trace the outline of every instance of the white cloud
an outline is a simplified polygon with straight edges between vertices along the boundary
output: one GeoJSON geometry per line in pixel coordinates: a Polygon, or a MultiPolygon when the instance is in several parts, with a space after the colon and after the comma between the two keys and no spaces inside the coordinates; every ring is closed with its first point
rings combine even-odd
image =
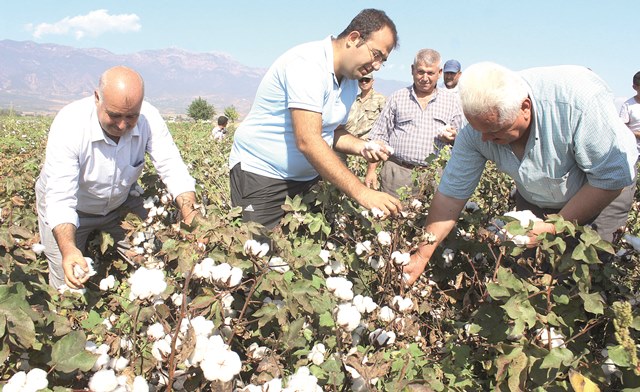
{"type": "Polygon", "coordinates": [[[33,31],[33,37],[37,39],[41,38],[45,35],[62,35],[73,34],[79,40],[86,36],[96,37],[105,33],[114,32],[120,33],[135,32],[141,30],[140,18],[135,14],[130,14],[110,15],[106,9],[101,9],[92,11],[85,15],[80,15],[72,17],[67,17],[54,23],[42,23],[34,26],[30,24],[25,27],[30,31],[33,31]]]}

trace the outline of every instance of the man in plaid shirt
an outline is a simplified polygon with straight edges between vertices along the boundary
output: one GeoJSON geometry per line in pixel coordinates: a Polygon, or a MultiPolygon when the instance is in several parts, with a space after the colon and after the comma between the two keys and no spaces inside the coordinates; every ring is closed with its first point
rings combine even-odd
{"type": "MultiPolygon", "coordinates": [[[[418,190],[412,187],[412,172],[414,168],[426,165],[426,158],[448,144],[452,144],[458,131],[463,124],[463,116],[458,97],[446,89],[437,89],[437,82],[442,73],[440,53],[432,49],[422,49],[416,54],[412,67],[413,85],[397,91],[390,96],[379,118],[374,124],[369,136],[370,140],[382,140],[395,151],[381,169],[380,187],[382,191],[398,197],[398,188],[408,187],[411,194],[416,195],[418,190]]],[[[365,178],[365,185],[377,189],[377,163],[370,163],[365,178]]]]}

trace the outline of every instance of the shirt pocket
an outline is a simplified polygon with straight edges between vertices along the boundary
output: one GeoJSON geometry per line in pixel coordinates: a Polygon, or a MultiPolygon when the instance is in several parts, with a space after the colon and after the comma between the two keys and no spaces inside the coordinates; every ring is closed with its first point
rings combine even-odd
{"type": "Polygon", "coordinates": [[[573,195],[569,187],[569,178],[572,172],[569,172],[561,177],[556,178],[544,177],[534,182],[529,186],[527,187],[534,202],[540,203],[539,207],[548,207],[561,208],[573,195]]]}
{"type": "Polygon", "coordinates": [[[125,193],[128,194],[132,185],[136,182],[141,175],[144,168],[144,161],[136,166],[128,165],[123,168],[121,172],[121,176],[115,190],[118,195],[121,195],[125,193]]]}

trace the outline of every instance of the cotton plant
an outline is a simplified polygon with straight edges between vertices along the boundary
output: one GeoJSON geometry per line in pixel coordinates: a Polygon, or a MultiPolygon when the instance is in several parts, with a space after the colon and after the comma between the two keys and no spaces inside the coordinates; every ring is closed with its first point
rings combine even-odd
{"type": "Polygon", "coordinates": [[[391,308],[387,306],[385,306],[380,309],[378,316],[379,320],[385,323],[389,323],[395,319],[395,314],[391,308]]]}
{"type": "Polygon", "coordinates": [[[345,303],[337,306],[334,310],[337,325],[344,329],[345,331],[350,332],[356,329],[360,323],[361,319],[361,315],[356,306],[350,303],[345,303]]]}
{"type": "Polygon", "coordinates": [[[259,385],[254,384],[250,384],[239,390],[241,392],[282,392],[282,379],[278,378],[274,378],[263,384],[259,385]]]}
{"type": "Polygon", "coordinates": [[[365,241],[356,243],[355,251],[358,256],[362,256],[363,254],[367,254],[371,253],[372,249],[371,241],[367,240],[365,241]]]}
{"type": "Polygon", "coordinates": [[[404,313],[411,311],[413,309],[414,305],[413,301],[409,298],[405,298],[401,296],[397,295],[395,296],[394,296],[391,302],[392,306],[394,306],[399,312],[404,313]]]}
{"type": "Polygon", "coordinates": [[[101,291],[108,291],[114,288],[115,286],[115,277],[112,275],[108,275],[107,277],[102,279],[99,284],[99,287],[101,291]]]}
{"type": "Polygon", "coordinates": [[[203,260],[195,265],[193,271],[193,276],[214,283],[222,284],[227,287],[234,287],[240,284],[243,276],[243,272],[241,268],[231,266],[227,263],[215,264],[214,260],[210,258],[204,258],[203,260]]]}
{"type": "Polygon", "coordinates": [[[290,267],[287,262],[286,262],[280,257],[273,257],[269,259],[268,266],[270,270],[283,274],[289,271],[290,267]]]}
{"type": "Polygon", "coordinates": [[[307,357],[311,362],[317,366],[319,366],[323,363],[324,363],[326,352],[326,348],[324,344],[322,343],[316,343],[313,347],[312,349],[307,356],[307,357]]]}
{"type": "MultiPolygon", "coordinates": [[[[518,246],[527,246],[530,242],[530,238],[526,235],[513,235],[505,229],[506,223],[498,219],[494,223],[499,228],[498,238],[501,240],[507,240],[511,241],[518,246]]],[[[537,217],[529,210],[524,210],[522,211],[511,211],[502,215],[505,216],[510,217],[519,221],[521,226],[525,228],[536,222],[543,221],[537,217]]]]}
{"type": "Polygon", "coordinates": [[[369,340],[372,345],[376,347],[380,347],[389,346],[395,343],[396,337],[395,332],[391,331],[386,331],[380,328],[379,328],[369,333],[369,340]]]}
{"type": "Polygon", "coordinates": [[[445,268],[446,267],[450,267],[452,264],[453,260],[455,256],[455,251],[449,248],[447,248],[443,251],[442,256],[445,268]]]}
{"type": "Polygon", "coordinates": [[[396,265],[401,266],[405,266],[409,264],[411,255],[409,253],[397,251],[393,251],[391,255],[391,259],[396,265]]]}
{"type": "Polygon", "coordinates": [[[377,240],[380,245],[385,246],[390,246],[392,241],[390,233],[386,231],[379,231],[377,235],[377,240]]]}
{"type": "Polygon", "coordinates": [[[230,349],[223,341],[219,334],[209,337],[204,360],[200,364],[204,377],[210,381],[219,381],[226,382],[230,381],[240,372],[242,365],[239,355],[230,349]]]}
{"type": "Polygon", "coordinates": [[[313,376],[310,371],[308,367],[304,366],[298,368],[294,374],[288,377],[286,384],[286,387],[282,389],[282,392],[322,392],[322,389],[320,385],[318,385],[318,381],[317,377],[313,376]]]}
{"type": "Polygon", "coordinates": [[[361,314],[365,314],[373,312],[378,306],[371,297],[359,294],[353,297],[352,302],[356,307],[361,314]]]}
{"type": "Polygon", "coordinates": [[[558,331],[553,327],[543,328],[536,330],[536,335],[542,344],[547,348],[550,343],[552,348],[564,347],[565,343],[564,341],[565,337],[562,333],[558,331]]]}

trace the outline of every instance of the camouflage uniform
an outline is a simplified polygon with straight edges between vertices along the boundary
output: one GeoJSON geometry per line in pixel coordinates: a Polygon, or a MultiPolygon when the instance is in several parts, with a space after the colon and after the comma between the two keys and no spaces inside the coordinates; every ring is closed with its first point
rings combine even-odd
{"type": "Polygon", "coordinates": [[[384,95],[376,92],[372,89],[366,98],[362,99],[361,94],[357,97],[351,108],[346,125],[346,130],[356,137],[367,139],[367,136],[371,129],[373,124],[377,119],[385,104],[386,99],[384,95]]]}

